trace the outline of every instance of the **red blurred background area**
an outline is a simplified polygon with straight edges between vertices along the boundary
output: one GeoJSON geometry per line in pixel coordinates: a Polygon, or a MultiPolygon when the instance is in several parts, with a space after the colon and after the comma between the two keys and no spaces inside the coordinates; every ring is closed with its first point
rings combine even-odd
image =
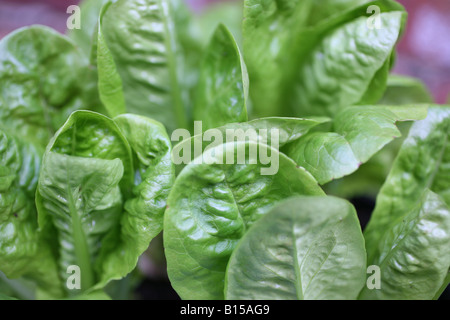
{"type": "MultiPolygon", "coordinates": [[[[450,0],[434,0],[430,1],[420,0],[397,0],[405,6],[409,14],[408,25],[398,48],[398,56],[393,73],[410,75],[422,79],[431,91],[437,103],[445,103],[449,97],[450,89],[450,0]]],[[[47,25],[61,32],[65,32],[68,15],[66,11],[67,7],[80,2],[76,0],[0,0],[0,38],[12,31],[23,26],[34,24],[42,24],[47,25]]],[[[186,0],[195,10],[199,10],[210,2],[216,2],[225,0],[186,0]]]]}

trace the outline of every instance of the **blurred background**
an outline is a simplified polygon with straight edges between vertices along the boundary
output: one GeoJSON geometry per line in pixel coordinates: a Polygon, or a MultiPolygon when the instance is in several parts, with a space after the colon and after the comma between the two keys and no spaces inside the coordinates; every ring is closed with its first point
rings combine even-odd
{"type": "MultiPolygon", "coordinates": [[[[396,0],[405,6],[409,14],[408,24],[397,50],[398,54],[393,73],[407,75],[421,79],[433,94],[435,102],[442,104],[449,101],[450,87],[450,0],[434,0],[430,1],[418,0],[396,0]]],[[[41,24],[49,26],[62,33],[66,32],[66,21],[69,16],[66,12],[68,6],[78,4],[79,0],[0,0],[0,39],[17,28],[34,24],[41,24]]],[[[111,290],[120,293],[113,294],[114,298],[124,299],[131,298],[130,296],[121,296],[120,292],[127,292],[132,286],[134,293],[133,298],[150,299],[178,299],[177,295],[172,289],[165,273],[165,263],[160,236],[151,243],[148,252],[141,257],[137,273],[133,273],[122,281],[118,281],[111,290]]],[[[359,199],[354,203],[357,208],[362,224],[366,222],[362,217],[369,217],[374,205],[373,199],[359,199]]],[[[202,12],[213,3],[222,2],[243,1],[241,0],[186,0],[195,12],[202,12]]],[[[449,299],[450,293],[448,288],[444,299],[449,299]]]]}
{"type": "MultiPolygon", "coordinates": [[[[421,79],[431,91],[437,103],[444,103],[448,100],[450,91],[450,0],[434,0],[430,1],[418,0],[397,0],[405,6],[409,14],[408,25],[405,33],[398,47],[398,58],[393,72],[413,76],[421,79]]],[[[47,25],[61,32],[65,32],[68,15],[65,11],[69,5],[77,4],[79,0],[0,0],[0,38],[20,27],[33,24],[42,24],[47,25]]],[[[232,1],[236,0],[186,0],[195,11],[203,11],[208,4],[215,2],[232,1]]]]}

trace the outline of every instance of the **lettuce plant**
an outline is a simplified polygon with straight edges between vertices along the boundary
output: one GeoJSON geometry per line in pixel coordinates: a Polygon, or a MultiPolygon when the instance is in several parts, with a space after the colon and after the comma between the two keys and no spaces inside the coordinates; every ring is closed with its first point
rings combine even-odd
{"type": "Polygon", "coordinates": [[[251,0],[215,6],[200,14],[191,12],[181,0],[86,0],[81,3],[81,29],[70,30],[67,36],[41,26],[22,28],[0,40],[0,298],[108,299],[109,287],[136,271],[137,261],[155,237],[162,233],[168,278],[181,299],[438,299],[450,282],[450,149],[447,141],[450,130],[450,106],[436,105],[420,80],[389,74],[395,60],[395,47],[405,27],[407,13],[395,0],[348,0],[316,2],[304,0],[251,0]],[[358,194],[376,197],[376,205],[367,228],[362,229],[350,197],[358,194]],[[374,16],[368,8],[380,9],[374,16]]]}

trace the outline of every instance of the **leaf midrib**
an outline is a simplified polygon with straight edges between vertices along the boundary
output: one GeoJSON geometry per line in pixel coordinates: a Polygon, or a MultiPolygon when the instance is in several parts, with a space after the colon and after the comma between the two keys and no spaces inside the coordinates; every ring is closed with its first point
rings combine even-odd
{"type": "Polygon", "coordinates": [[[296,295],[298,300],[304,300],[304,294],[302,290],[302,283],[301,276],[300,267],[297,254],[298,251],[296,242],[295,229],[294,231],[295,226],[293,224],[292,228],[293,250],[294,269],[295,273],[296,280],[295,283],[296,295]]]}
{"type": "Polygon", "coordinates": [[[72,191],[70,185],[70,170],[68,170],[69,165],[67,157],[66,170],[67,178],[67,182],[66,192],[68,197],[69,211],[71,219],[74,244],[74,249],[77,263],[80,269],[81,277],[81,291],[84,291],[89,288],[93,286],[94,282],[94,275],[90,258],[89,250],[84,232],[82,226],[81,217],[78,213],[72,191]]]}

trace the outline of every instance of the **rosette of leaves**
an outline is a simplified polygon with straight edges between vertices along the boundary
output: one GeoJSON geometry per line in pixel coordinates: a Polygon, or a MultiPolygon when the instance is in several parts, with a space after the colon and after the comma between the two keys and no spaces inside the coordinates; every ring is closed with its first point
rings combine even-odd
{"type": "MultiPolygon", "coordinates": [[[[113,119],[90,111],[78,111],[72,114],[51,140],[44,154],[37,182],[37,169],[34,173],[34,187],[37,183],[36,198],[37,216],[33,202],[29,201],[23,210],[28,209],[27,215],[14,208],[1,214],[11,213],[2,220],[2,227],[10,231],[2,234],[15,242],[8,247],[4,245],[0,255],[8,264],[2,263],[0,269],[8,276],[26,275],[36,279],[40,273],[46,274],[48,282],[40,288],[46,296],[58,298],[92,293],[103,288],[109,281],[122,278],[135,268],[138,258],[147,247],[149,243],[162,229],[162,221],[168,192],[174,178],[173,166],[170,160],[171,145],[164,127],[159,122],[140,116],[126,114],[113,119]],[[69,266],[79,266],[80,287],[70,291],[67,283],[71,274],[67,272],[69,266]],[[25,221],[12,228],[19,218],[25,221]]],[[[17,182],[8,184],[8,192],[17,192],[26,177],[20,170],[28,173],[29,168],[19,162],[10,168],[19,168],[7,175],[12,182],[15,176],[17,182]]],[[[21,160],[18,156],[7,161],[21,160]]]]}

